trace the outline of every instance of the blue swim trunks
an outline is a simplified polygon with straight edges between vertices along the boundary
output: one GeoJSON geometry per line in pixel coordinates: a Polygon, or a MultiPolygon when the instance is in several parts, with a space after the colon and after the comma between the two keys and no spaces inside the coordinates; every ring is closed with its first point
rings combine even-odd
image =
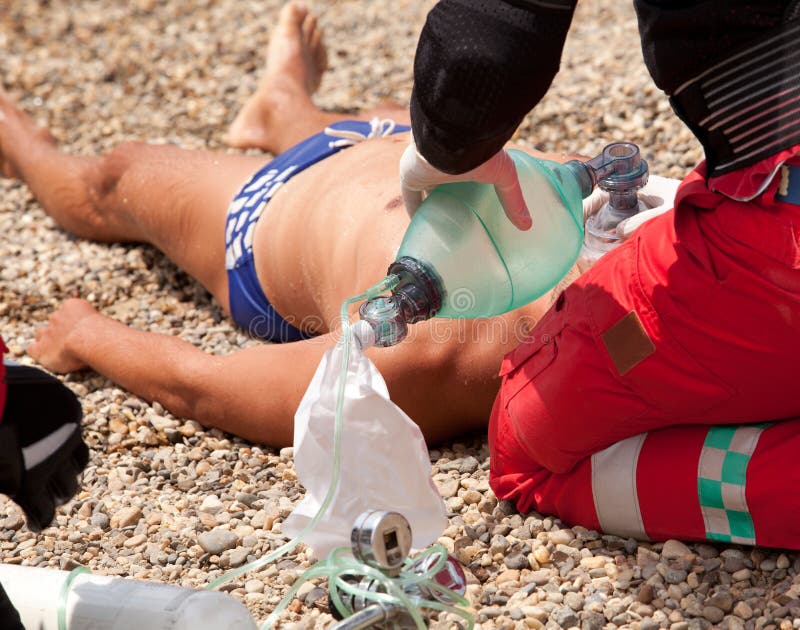
{"type": "Polygon", "coordinates": [[[411,130],[409,126],[395,125],[394,121],[374,119],[370,121],[343,121],[335,123],[320,133],[310,137],[278,156],[258,171],[243,187],[229,206],[225,231],[226,263],[229,285],[230,311],[235,322],[253,336],[266,341],[287,342],[302,340],[314,336],[288,322],[276,312],[265,295],[256,274],[253,252],[253,237],[256,225],[268,202],[280,187],[299,172],[345,148],[369,138],[380,137],[411,130]]]}

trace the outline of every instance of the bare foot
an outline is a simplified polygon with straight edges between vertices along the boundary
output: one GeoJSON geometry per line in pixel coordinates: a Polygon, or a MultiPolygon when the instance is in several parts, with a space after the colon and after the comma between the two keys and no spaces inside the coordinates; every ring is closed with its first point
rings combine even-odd
{"type": "Polygon", "coordinates": [[[269,42],[265,73],[255,94],[250,97],[229,127],[226,139],[228,145],[239,148],[255,147],[274,152],[280,151],[286,143],[277,135],[286,136],[285,127],[305,114],[319,113],[310,98],[319,86],[323,74],[327,66],[327,55],[316,17],[303,6],[294,2],[288,2],[281,11],[279,19],[269,42]]]}
{"type": "Polygon", "coordinates": [[[0,86],[0,173],[3,177],[19,179],[22,175],[17,166],[17,154],[19,150],[30,150],[32,143],[46,143],[55,146],[55,140],[47,129],[36,124],[31,117],[18,108],[11,97],[0,86]]]}

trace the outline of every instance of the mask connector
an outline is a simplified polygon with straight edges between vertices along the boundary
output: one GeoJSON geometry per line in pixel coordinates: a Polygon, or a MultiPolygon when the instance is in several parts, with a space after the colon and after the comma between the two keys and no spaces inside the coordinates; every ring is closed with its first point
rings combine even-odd
{"type": "Polygon", "coordinates": [[[586,220],[585,229],[585,247],[593,260],[618,245],[620,240],[615,230],[618,224],[643,209],[638,197],[638,191],[647,184],[649,173],[647,162],[641,158],[639,146],[628,142],[620,142],[607,145],[600,155],[586,162],[574,160],[566,163],[580,183],[584,193],[590,193],[594,184],[609,195],[609,200],[601,209],[586,220]]]}
{"type": "Polygon", "coordinates": [[[444,295],[441,282],[435,272],[427,265],[409,257],[402,257],[390,265],[388,272],[389,276],[395,276],[398,281],[390,296],[380,296],[363,303],[359,309],[360,318],[369,323],[374,331],[375,346],[384,347],[395,345],[404,340],[408,333],[408,325],[432,318],[441,308],[444,295]]]}

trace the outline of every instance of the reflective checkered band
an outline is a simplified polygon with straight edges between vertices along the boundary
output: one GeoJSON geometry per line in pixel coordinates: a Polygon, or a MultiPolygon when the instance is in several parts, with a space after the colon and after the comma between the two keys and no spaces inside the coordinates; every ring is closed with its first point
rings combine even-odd
{"type": "Polygon", "coordinates": [[[768,424],[757,425],[717,426],[708,430],[701,453],[698,466],[698,495],[705,526],[707,539],[752,545],[756,543],[754,527],[746,499],[746,476],[748,464],[763,430],[768,424]]]}

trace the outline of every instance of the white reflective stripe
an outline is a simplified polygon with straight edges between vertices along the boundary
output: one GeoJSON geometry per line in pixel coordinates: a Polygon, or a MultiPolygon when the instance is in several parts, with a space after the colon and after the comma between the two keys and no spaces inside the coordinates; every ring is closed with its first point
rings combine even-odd
{"type": "MultiPolygon", "coordinates": [[[[775,140],[757,148],[738,158],[719,165],[716,167],[721,170],[727,168],[743,161],[754,155],[758,154],[763,151],[765,151],[776,145],[783,143],[785,141],[785,137],[780,137],[775,140]]],[[[793,134],[791,137],[798,134],[793,134]]],[[[799,129],[797,133],[800,133],[799,129]]]]}
{"type": "MultiPolygon", "coordinates": [[[[770,74],[766,75],[761,74],[767,68],[760,68],[760,79],[750,82],[737,89],[727,91],[714,101],[709,101],[707,105],[709,109],[715,109],[722,103],[741,94],[748,96],[752,93],[756,86],[766,83],[768,89],[777,84],[785,84],[797,77],[798,73],[786,75],[786,69],[782,67],[770,74]],[[772,79],[783,79],[777,82],[772,79]]],[[[732,85],[742,85],[738,81],[732,85]]],[[[726,85],[722,88],[729,88],[731,85],[726,85]]],[[[742,101],[741,98],[737,103],[742,101]]]]}
{"type": "MultiPolygon", "coordinates": [[[[734,111],[732,115],[728,116],[725,120],[735,119],[743,113],[762,108],[765,104],[798,90],[798,86],[791,86],[777,93],[771,94],[765,98],[744,108],[740,107],[753,97],[769,93],[773,86],[768,86],[762,89],[746,94],[743,98],[724,107],[714,111],[698,123],[705,127],[713,119],[730,111],[734,111]]],[[[710,130],[716,129],[722,122],[709,126],[710,130]]]]}
{"type": "MultiPolygon", "coordinates": [[[[762,143],[766,140],[771,138],[790,128],[798,126],[800,123],[798,120],[793,118],[789,122],[769,130],[768,132],[745,143],[737,145],[734,149],[734,154],[739,154],[744,150],[756,144],[762,143]]],[[[780,120],[782,117],[777,117],[773,122],[780,120]]]]}
{"type": "MultiPolygon", "coordinates": [[[[740,120],[742,116],[751,112],[755,112],[750,118],[742,120],[727,128],[726,131],[735,130],[740,126],[749,122],[753,119],[763,116],[785,105],[794,101],[796,97],[791,99],[784,99],[785,96],[791,93],[794,89],[787,89],[756,103],[750,105],[729,115],[725,118],[708,127],[709,131],[713,131],[722,126],[734,121],[740,120]],[[771,101],[776,101],[776,104],[768,108],[763,106],[771,101]]],[[[712,114],[705,119],[700,123],[705,123],[716,115],[712,114]]]]}
{"type": "Polygon", "coordinates": [[[592,473],[592,489],[595,507],[600,526],[603,531],[610,534],[642,540],[648,539],[644,526],[638,499],[636,477],[639,454],[647,435],[646,433],[626,439],[592,455],[591,459],[592,473]]]}
{"type": "Polygon", "coordinates": [[[758,441],[760,436],[763,431],[763,427],[757,426],[741,426],[735,431],[728,450],[735,452],[751,456],[755,450],[758,441]]]}
{"type": "Polygon", "coordinates": [[[78,425],[74,423],[68,423],[63,425],[58,429],[44,438],[22,449],[24,464],[26,470],[30,470],[49,457],[58,450],[76,429],[78,425]]]}
{"type": "MultiPolygon", "coordinates": [[[[706,98],[711,99],[716,94],[723,91],[731,85],[744,82],[751,77],[759,77],[764,72],[768,70],[773,66],[781,64],[785,67],[787,60],[799,54],[800,51],[795,51],[785,57],[781,57],[771,62],[756,68],[744,74],[737,74],[735,80],[724,83],[713,89],[705,91],[706,98]]],[[[724,74],[736,73],[740,73],[740,68],[732,68],[730,72],[724,74]]],[[[771,51],[764,56],[774,55],[774,51],[771,51]]],[[[715,80],[720,78],[724,75],[720,75],[715,80]]]]}
{"type": "MultiPolygon", "coordinates": [[[[742,57],[752,54],[765,47],[773,48],[775,42],[785,37],[794,36],[799,27],[792,27],[786,31],[778,34],[773,37],[750,48],[728,58],[704,71],[695,77],[686,81],[674,91],[673,96],[676,96],[694,82],[701,80],[728,64],[742,57]]],[[[751,60],[724,72],[711,79],[707,82],[706,87],[714,83],[719,79],[724,77],[733,72],[740,71],[754,61],[760,60],[763,55],[759,55],[751,60]]]]}
{"type": "MultiPolygon", "coordinates": [[[[729,137],[730,143],[736,143],[758,131],[788,116],[792,116],[800,111],[800,106],[775,116],[773,116],[760,124],[749,128],[738,135],[729,137]]],[[[724,130],[724,133],[729,136],[740,127],[747,125],[756,120],[761,119],[789,104],[800,101],[800,94],[792,99],[774,106],[760,113],[750,117],[731,127],[724,130]]]]}

